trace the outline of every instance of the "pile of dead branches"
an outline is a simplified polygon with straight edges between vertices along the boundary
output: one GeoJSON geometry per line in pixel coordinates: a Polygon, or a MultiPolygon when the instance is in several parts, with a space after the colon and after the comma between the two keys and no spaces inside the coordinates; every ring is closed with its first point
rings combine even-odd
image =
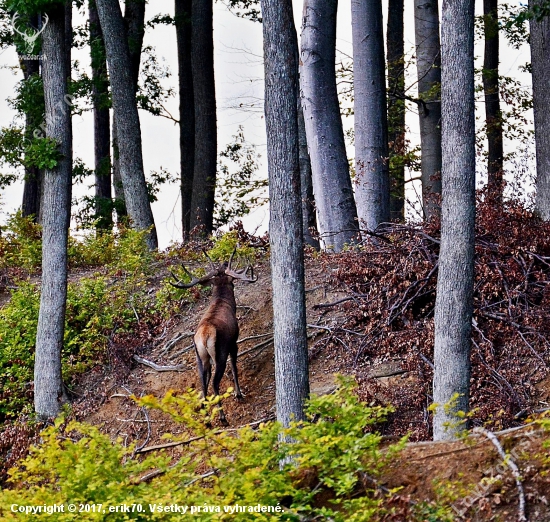
{"type": "MultiPolygon", "coordinates": [[[[421,227],[394,225],[384,232],[384,238],[365,244],[361,250],[321,258],[335,272],[334,283],[348,294],[335,305],[345,309],[345,319],[321,341],[323,347],[340,352],[345,344],[349,362],[357,368],[365,395],[389,401],[397,408],[391,431],[399,435],[411,429],[414,438],[427,438],[430,434],[429,416],[426,409],[431,402],[431,385],[433,374],[434,314],[439,248],[439,233],[437,223],[421,227]],[[399,386],[388,387],[360,372],[362,368],[367,368],[382,362],[399,360],[406,371],[399,386]]],[[[550,314],[550,224],[540,221],[518,204],[509,203],[499,210],[489,203],[479,202],[476,230],[476,267],[472,337],[471,407],[476,409],[473,423],[499,429],[514,425],[531,411],[545,406],[535,386],[548,376],[550,314]]]]}

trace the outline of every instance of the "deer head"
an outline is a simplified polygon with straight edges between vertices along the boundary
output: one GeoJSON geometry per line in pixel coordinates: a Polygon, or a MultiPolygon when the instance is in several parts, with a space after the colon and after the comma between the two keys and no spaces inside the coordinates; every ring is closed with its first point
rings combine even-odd
{"type": "Polygon", "coordinates": [[[170,282],[171,285],[177,288],[184,289],[190,288],[198,284],[201,285],[207,285],[215,279],[224,276],[228,276],[234,280],[239,280],[247,282],[257,282],[257,276],[254,276],[254,271],[252,265],[248,264],[244,269],[236,270],[232,269],[232,262],[237,248],[236,246],[229,259],[229,261],[216,266],[208,256],[206,252],[203,251],[210,263],[210,270],[205,276],[198,278],[189,272],[186,267],[182,264],[183,271],[191,278],[191,281],[187,283],[183,283],[171,272],[172,277],[178,282],[174,283],[170,282]],[[247,276],[249,272],[251,276],[247,276]]]}

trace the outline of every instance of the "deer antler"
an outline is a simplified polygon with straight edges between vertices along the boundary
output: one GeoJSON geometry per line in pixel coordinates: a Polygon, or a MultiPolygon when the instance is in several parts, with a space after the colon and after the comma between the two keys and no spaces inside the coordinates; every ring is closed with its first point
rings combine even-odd
{"type": "Polygon", "coordinates": [[[228,267],[225,271],[226,274],[236,279],[247,282],[256,282],[258,278],[254,275],[254,271],[252,265],[248,264],[244,269],[240,270],[233,270],[228,267]],[[251,275],[248,278],[247,274],[250,270],[251,275]]]}
{"type": "Polygon", "coordinates": [[[184,271],[192,280],[188,283],[184,283],[179,279],[175,276],[173,272],[170,272],[172,277],[178,282],[176,283],[169,282],[171,285],[177,288],[184,289],[190,288],[198,284],[205,284],[217,274],[218,270],[211,271],[206,275],[200,278],[198,278],[189,272],[186,267],[182,263],[182,267],[184,271]]]}

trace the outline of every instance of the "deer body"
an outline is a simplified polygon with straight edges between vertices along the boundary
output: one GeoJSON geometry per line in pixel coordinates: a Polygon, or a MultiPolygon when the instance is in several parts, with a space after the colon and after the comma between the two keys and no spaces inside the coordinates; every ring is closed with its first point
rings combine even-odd
{"type": "MultiPolygon", "coordinates": [[[[233,280],[237,279],[250,282],[256,282],[251,265],[240,271],[231,270],[231,263],[234,251],[228,263],[221,264],[205,276],[199,279],[192,276],[192,282],[183,284],[179,282],[171,285],[180,288],[189,288],[197,284],[205,285],[212,284],[212,295],[210,304],[200,321],[194,336],[194,342],[197,358],[198,373],[202,388],[203,399],[208,396],[208,388],[212,373],[212,361],[215,366],[213,382],[214,395],[218,396],[220,382],[225,372],[228,358],[230,359],[235,389],[236,398],[242,398],[242,393],[238,381],[237,358],[239,328],[236,313],[236,305],[233,280]],[[252,274],[250,278],[246,275],[250,268],[252,274]]],[[[224,412],[220,408],[220,419],[222,423],[227,424],[224,412]]]]}
{"type": "MultiPolygon", "coordinates": [[[[198,370],[203,392],[203,399],[208,395],[208,386],[210,381],[212,369],[212,360],[215,364],[215,370],[213,382],[214,395],[219,395],[219,384],[225,372],[228,358],[230,358],[235,388],[235,394],[237,398],[243,398],[238,381],[237,360],[237,341],[239,333],[239,328],[237,319],[233,280],[230,276],[223,274],[212,279],[213,293],[209,307],[201,319],[194,337],[194,342],[196,350],[198,370]]],[[[224,419],[223,410],[219,415],[224,419]]]]}

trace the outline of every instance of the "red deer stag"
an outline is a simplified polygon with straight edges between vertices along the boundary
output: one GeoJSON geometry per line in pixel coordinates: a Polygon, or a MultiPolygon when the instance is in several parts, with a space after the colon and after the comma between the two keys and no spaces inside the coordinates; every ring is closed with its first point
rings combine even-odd
{"type": "MultiPolygon", "coordinates": [[[[228,261],[216,267],[209,259],[211,266],[211,271],[201,278],[196,278],[183,266],[184,271],[191,277],[190,283],[183,283],[172,274],[177,283],[169,283],[178,288],[185,289],[198,285],[212,285],[212,298],[209,306],[199,323],[194,339],[199,377],[202,386],[203,398],[206,398],[212,370],[212,361],[216,362],[213,383],[214,395],[219,396],[219,384],[225,372],[228,357],[230,357],[236,397],[243,398],[238,381],[237,359],[239,327],[236,315],[236,305],[233,280],[239,280],[249,282],[257,281],[251,265],[241,270],[233,270],[231,266],[235,250],[228,261]],[[251,276],[247,276],[249,269],[251,276]]],[[[220,421],[227,426],[227,421],[222,409],[220,409],[220,421]]]]}

